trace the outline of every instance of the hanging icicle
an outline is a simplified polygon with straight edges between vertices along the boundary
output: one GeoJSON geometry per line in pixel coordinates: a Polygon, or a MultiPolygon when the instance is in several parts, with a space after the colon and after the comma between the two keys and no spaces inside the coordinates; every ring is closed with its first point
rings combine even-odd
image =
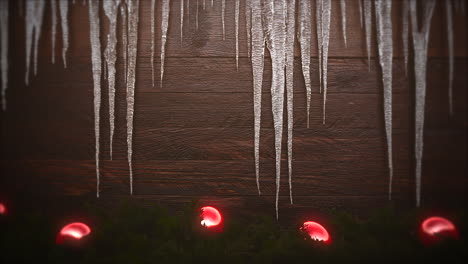
{"type": "Polygon", "coordinates": [[[180,44],[182,48],[183,34],[183,30],[184,14],[184,0],[179,0],[181,1],[180,4],[180,44]]]}
{"type": "Polygon", "coordinates": [[[224,41],[225,39],[225,0],[221,0],[221,12],[222,28],[222,37],[224,41]]]}
{"type": "Polygon", "coordinates": [[[205,10],[206,6],[206,0],[203,0],[203,10],[205,10]]]}
{"type": "Polygon", "coordinates": [[[108,84],[109,102],[109,111],[110,133],[110,158],[112,161],[113,147],[113,140],[115,121],[114,113],[115,103],[115,80],[116,70],[115,65],[117,57],[116,47],[117,45],[117,18],[119,9],[120,0],[108,0],[103,2],[104,11],[109,21],[109,29],[107,39],[107,44],[104,55],[106,61],[107,67],[108,84]]]}
{"type": "Polygon", "coordinates": [[[127,85],[127,74],[128,70],[127,63],[128,40],[127,35],[128,28],[127,19],[127,3],[126,5],[127,0],[123,0],[120,9],[121,18],[122,34],[121,38],[122,38],[122,54],[124,66],[124,72],[125,72],[124,76],[125,86],[127,85]]]}
{"type": "Polygon", "coordinates": [[[136,71],[137,53],[138,35],[139,13],[139,8],[140,0],[127,0],[128,16],[128,59],[127,82],[127,130],[128,158],[130,177],[130,194],[133,194],[133,169],[132,165],[133,143],[133,128],[134,106],[134,97],[135,87],[136,71]]]}
{"type": "Polygon", "coordinates": [[[364,20],[365,26],[366,44],[366,48],[368,60],[368,64],[369,70],[370,72],[370,63],[371,45],[371,41],[372,25],[371,21],[372,17],[372,2],[369,0],[363,0],[364,2],[364,20]]]}
{"type": "Polygon", "coordinates": [[[321,94],[322,92],[322,66],[323,54],[322,56],[323,50],[323,42],[322,21],[322,12],[323,0],[316,0],[316,24],[317,44],[318,49],[319,69],[319,89],[321,94]]]}
{"type": "Polygon", "coordinates": [[[252,63],[253,83],[254,120],[254,148],[255,168],[256,182],[259,195],[261,194],[259,180],[259,150],[260,138],[261,116],[262,83],[263,83],[264,58],[265,42],[262,21],[262,0],[251,0],[252,14],[252,50],[251,59],[252,63]]]}
{"type": "Polygon", "coordinates": [[[402,3],[402,20],[403,18],[402,27],[402,32],[403,50],[404,56],[405,72],[406,77],[408,73],[408,63],[409,51],[408,47],[409,31],[409,12],[408,1],[410,0],[403,0],[402,3]]]}
{"type": "Polygon", "coordinates": [[[301,57],[302,67],[302,71],[305,83],[306,92],[307,98],[307,128],[309,128],[310,119],[309,116],[310,110],[311,92],[310,69],[310,60],[311,54],[310,50],[311,38],[311,5],[309,0],[299,0],[299,5],[298,9],[299,13],[299,19],[298,38],[300,46],[301,57]]]}
{"type": "Polygon", "coordinates": [[[342,28],[343,38],[345,45],[345,47],[347,47],[347,43],[346,28],[346,0],[340,0],[341,15],[342,23],[342,28]]]}
{"type": "Polygon", "coordinates": [[[236,70],[238,70],[239,62],[238,64],[239,54],[239,18],[240,0],[236,0],[235,3],[235,42],[236,60],[236,70]]]}
{"type": "Polygon", "coordinates": [[[325,124],[326,118],[326,111],[327,89],[327,80],[328,58],[329,41],[330,33],[331,7],[331,0],[322,0],[322,17],[321,21],[322,25],[321,27],[322,35],[322,71],[323,97],[323,124],[325,124]]]}
{"type": "Polygon", "coordinates": [[[67,0],[59,0],[59,8],[61,21],[62,37],[62,57],[64,65],[64,68],[67,68],[66,54],[68,50],[69,44],[69,32],[68,19],[69,1],[67,0]]]}
{"type": "Polygon", "coordinates": [[[99,156],[100,150],[100,117],[101,95],[101,53],[100,32],[99,9],[99,1],[90,1],[89,5],[90,33],[91,50],[93,79],[94,95],[94,119],[95,141],[95,158],[96,166],[97,188],[97,192],[96,194],[99,198],[100,188],[99,156]]]}
{"type": "Polygon", "coordinates": [[[246,0],[245,5],[245,14],[246,24],[247,42],[247,49],[248,57],[252,56],[251,55],[251,22],[252,18],[251,4],[251,0],[246,0]]]}
{"type": "Polygon", "coordinates": [[[186,0],[186,5],[187,15],[187,19],[186,19],[188,24],[190,25],[190,0],[186,0]]]}
{"type": "Polygon", "coordinates": [[[151,23],[150,27],[151,35],[151,61],[152,79],[152,87],[154,87],[154,63],[155,43],[155,4],[156,0],[151,0],[151,10],[150,8],[151,14],[151,23]]]}
{"type": "Polygon", "coordinates": [[[272,67],[272,78],[271,89],[272,107],[275,135],[275,144],[276,176],[276,200],[275,204],[276,210],[276,216],[278,220],[278,205],[280,184],[281,164],[281,151],[283,128],[284,88],[285,90],[285,49],[286,27],[286,0],[266,0],[264,4],[264,28],[267,46],[270,52],[272,67]]]}
{"type": "Polygon", "coordinates": [[[414,64],[416,89],[415,102],[415,147],[416,169],[416,204],[418,208],[420,206],[421,188],[421,174],[423,150],[424,117],[425,105],[426,85],[427,53],[429,38],[431,21],[435,5],[435,0],[427,0],[422,2],[423,12],[421,13],[423,16],[421,20],[423,22],[422,27],[419,26],[417,14],[416,1],[410,1],[410,13],[412,34],[414,54],[414,64]]]}
{"type": "Polygon", "coordinates": [[[169,22],[170,4],[170,0],[163,0],[162,3],[162,12],[161,33],[162,31],[161,38],[161,66],[160,87],[162,88],[163,77],[164,73],[165,53],[165,47],[167,38],[167,34],[169,22]]]}
{"type": "Polygon", "coordinates": [[[25,20],[26,30],[26,64],[25,83],[27,87],[29,84],[29,78],[31,55],[31,51],[34,52],[34,57],[33,61],[34,67],[34,75],[38,74],[37,73],[37,67],[38,49],[39,41],[41,34],[42,25],[44,13],[45,5],[45,0],[26,0],[26,16],[25,20]]]}
{"type": "Polygon", "coordinates": [[[375,0],[375,11],[377,34],[378,52],[380,64],[382,71],[382,78],[384,94],[384,114],[387,145],[387,150],[389,173],[389,200],[391,200],[392,194],[393,171],[392,138],[392,70],[393,54],[392,31],[391,11],[392,9],[392,0],[375,0]]]}
{"type": "Polygon", "coordinates": [[[1,85],[1,96],[2,110],[6,111],[7,104],[6,93],[8,86],[8,56],[9,52],[8,48],[9,40],[9,0],[0,0],[0,58],[1,80],[2,80],[1,85]]]}
{"type": "Polygon", "coordinates": [[[56,0],[52,0],[50,1],[51,5],[51,42],[52,50],[51,54],[52,64],[55,64],[55,52],[56,38],[57,18],[57,4],[56,0]]]}
{"type": "Polygon", "coordinates": [[[363,27],[363,13],[362,0],[357,0],[358,2],[359,15],[360,19],[360,24],[362,30],[363,27]]]}
{"type": "Polygon", "coordinates": [[[449,80],[448,89],[449,109],[449,113],[452,118],[454,113],[453,104],[453,89],[454,67],[454,44],[453,21],[453,10],[452,1],[448,0],[445,1],[446,17],[447,35],[449,58],[449,80]]]}
{"type": "Polygon", "coordinates": [[[287,1],[287,16],[286,27],[285,50],[285,59],[286,63],[285,67],[286,73],[286,81],[287,101],[288,131],[288,177],[289,185],[290,203],[293,204],[292,191],[292,150],[293,128],[293,96],[294,88],[293,90],[294,78],[293,74],[294,70],[294,54],[295,32],[295,9],[296,11],[295,1],[287,1]]]}
{"type": "Polygon", "coordinates": [[[199,0],[197,0],[196,3],[196,11],[195,18],[196,30],[198,30],[198,23],[199,7],[199,0]]]}

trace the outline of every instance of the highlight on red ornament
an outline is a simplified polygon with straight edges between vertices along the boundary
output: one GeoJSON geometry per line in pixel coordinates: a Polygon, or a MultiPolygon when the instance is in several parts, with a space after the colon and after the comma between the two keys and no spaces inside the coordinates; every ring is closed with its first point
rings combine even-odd
{"type": "Polygon", "coordinates": [[[430,217],[426,219],[421,223],[420,230],[420,237],[422,242],[427,245],[438,243],[447,239],[458,239],[458,233],[456,228],[454,224],[450,221],[442,217],[434,216],[435,217],[430,217]]]}
{"type": "Polygon", "coordinates": [[[70,241],[71,240],[79,240],[88,235],[91,233],[91,230],[86,224],[78,222],[73,223],[69,224],[62,228],[57,237],[56,243],[61,244],[66,240],[70,241]]]}
{"type": "Polygon", "coordinates": [[[309,235],[311,239],[318,241],[322,241],[326,244],[328,244],[331,242],[331,238],[328,232],[323,226],[316,222],[312,221],[308,221],[304,223],[300,229],[301,230],[309,235]]]}
{"type": "Polygon", "coordinates": [[[215,227],[220,225],[222,221],[222,217],[220,213],[216,208],[209,206],[205,206],[200,209],[201,211],[201,219],[202,217],[201,225],[208,228],[215,227]]]}
{"type": "Polygon", "coordinates": [[[0,215],[5,215],[7,214],[7,210],[6,206],[2,203],[0,203],[0,215]]]}

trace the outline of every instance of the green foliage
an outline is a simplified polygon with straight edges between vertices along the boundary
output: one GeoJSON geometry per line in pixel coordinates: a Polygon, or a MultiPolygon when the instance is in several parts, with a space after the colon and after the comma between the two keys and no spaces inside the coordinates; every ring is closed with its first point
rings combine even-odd
{"type": "MultiPolygon", "coordinates": [[[[259,215],[237,219],[226,219],[221,232],[210,231],[201,226],[199,215],[195,202],[183,209],[175,212],[156,206],[151,208],[143,207],[135,203],[126,202],[114,209],[104,209],[90,206],[85,210],[90,216],[92,233],[74,246],[55,244],[55,236],[59,229],[52,219],[33,213],[25,215],[5,216],[1,218],[0,255],[0,263],[31,263],[40,261],[50,263],[199,263],[298,263],[311,262],[316,263],[373,262],[384,263],[408,261],[436,263],[460,263],[467,258],[467,244],[465,238],[465,227],[461,226],[460,239],[428,247],[422,245],[418,238],[417,228],[420,221],[416,213],[398,214],[390,208],[383,209],[364,220],[343,212],[333,211],[328,214],[332,243],[328,245],[312,240],[299,231],[299,227],[283,228],[271,217],[259,215]]],[[[460,214],[456,219],[458,225],[465,223],[465,214],[460,214]]]]}

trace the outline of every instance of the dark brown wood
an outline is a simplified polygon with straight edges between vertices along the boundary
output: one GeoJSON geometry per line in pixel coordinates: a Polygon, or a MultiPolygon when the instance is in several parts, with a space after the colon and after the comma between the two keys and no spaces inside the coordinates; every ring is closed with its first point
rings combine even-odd
{"type": "MultiPolygon", "coordinates": [[[[252,212],[274,213],[274,139],[269,88],[271,73],[269,57],[265,59],[261,141],[261,186],[264,196],[258,197],[256,188],[253,155],[253,120],[252,75],[246,47],[244,7],[241,3],[240,30],[240,69],[235,69],[233,1],[226,1],[226,41],[222,40],[219,2],[213,9],[199,9],[199,31],[195,29],[195,1],[192,1],[190,23],[184,24],[184,40],[180,45],[178,1],[172,1],[166,65],[163,87],[159,87],[160,41],[156,38],[155,71],[156,88],[151,83],[150,46],[150,1],[141,0],[141,9],[135,110],[134,161],[135,200],[150,205],[154,203],[176,207],[198,197],[200,202],[219,206],[229,214],[252,212]]],[[[10,62],[10,87],[7,94],[9,103],[7,112],[1,114],[2,148],[0,198],[6,195],[46,200],[63,208],[73,200],[88,201],[104,205],[127,199],[129,190],[125,116],[126,107],[122,57],[118,61],[114,161],[109,161],[109,133],[107,83],[103,81],[103,99],[101,113],[101,199],[95,200],[94,122],[88,15],[87,5],[75,4],[71,12],[71,38],[67,69],[63,69],[60,56],[51,65],[50,18],[47,14],[40,43],[38,76],[31,78],[30,87],[24,86],[24,19],[12,15],[12,34],[10,62]]],[[[348,3],[348,49],[343,45],[338,1],[333,1],[329,69],[329,90],[327,106],[327,124],[322,124],[322,96],[319,92],[318,67],[315,35],[311,45],[312,51],[311,75],[312,81],[311,128],[306,128],[305,91],[299,56],[295,60],[294,93],[293,191],[295,204],[289,206],[286,153],[286,141],[284,136],[280,206],[280,215],[290,219],[302,219],[315,210],[341,208],[361,213],[389,204],[387,200],[388,177],[380,73],[380,67],[376,62],[375,37],[369,69],[365,48],[364,34],[360,27],[357,5],[348,3]]],[[[455,115],[450,118],[448,112],[448,66],[445,31],[445,10],[438,4],[432,24],[427,77],[426,122],[422,188],[423,206],[464,206],[467,192],[466,143],[466,104],[468,40],[466,30],[467,17],[455,16],[455,68],[454,95],[455,115]]],[[[401,52],[401,30],[400,1],[394,1],[394,39],[395,49],[393,90],[394,199],[398,207],[412,208],[415,200],[414,160],[414,87],[412,64],[406,77],[401,52]]],[[[59,29],[56,54],[60,54],[61,38],[59,29]]],[[[157,21],[156,36],[160,35],[160,25],[157,21]]],[[[108,24],[102,15],[103,29],[108,24]]],[[[160,19],[159,3],[156,18],[160,19]]],[[[101,42],[105,44],[105,30],[101,42]]]]}

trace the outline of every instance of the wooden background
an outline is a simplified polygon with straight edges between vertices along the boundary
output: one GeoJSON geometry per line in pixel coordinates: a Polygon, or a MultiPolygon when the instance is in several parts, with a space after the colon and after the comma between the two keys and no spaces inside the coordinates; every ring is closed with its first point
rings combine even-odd
{"type": "MultiPolygon", "coordinates": [[[[244,7],[241,2],[239,71],[235,66],[234,1],[226,1],[226,40],[222,40],[220,1],[216,1],[214,8],[203,9],[201,0],[199,10],[199,29],[195,28],[196,0],[191,0],[190,16],[185,15],[184,36],[181,44],[179,26],[180,16],[178,0],[172,1],[165,74],[163,87],[152,87],[150,57],[150,1],[141,1],[134,131],[134,198],[148,205],[159,203],[168,206],[178,206],[197,196],[202,204],[214,204],[228,213],[245,212],[263,212],[274,215],[274,139],[269,88],[271,76],[270,58],[265,59],[261,141],[261,198],[256,193],[253,151],[253,103],[251,66],[247,54],[244,7]]],[[[40,44],[38,75],[32,78],[29,88],[24,85],[25,61],[24,19],[15,5],[11,7],[10,86],[8,92],[8,110],[1,114],[2,134],[1,197],[6,200],[20,197],[34,205],[38,201],[47,201],[48,207],[67,208],[70,203],[79,204],[86,201],[105,205],[129,198],[129,180],[126,156],[125,90],[122,58],[118,59],[114,160],[109,161],[109,134],[107,83],[103,81],[103,102],[101,110],[101,199],[95,199],[95,184],[93,93],[89,37],[88,8],[77,1],[70,13],[70,48],[68,54],[68,68],[64,70],[61,59],[61,30],[58,26],[56,65],[51,64],[51,30],[49,8],[47,8],[40,44]]],[[[318,91],[318,66],[314,20],[312,48],[312,101],[310,130],[306,128],[305,89],[298,56],[295,63],[294,96],[293,190],[295,205],[289,205],[286,155],[283,155],[280,206],[280,218],[305,218],[311,212],[339,208],[365,214],[373,209],[387,205],[388,176],[384,128],[380,68],[376,62],[375,37],[369,71],[365,48],[364,32],[360,26],[357,2],[347,1],[348,48],[343,47],[339,3],[333,0],[329,68],[329,91],[327,107],[327,123],[322,126],[321,97],[318,91]]],[[[466,202],[467,187],[466,166],[466,102],[468,39],[466,30],[467,18],[455,12],[455,46],[456,50],[454,92],[455,116],[448,118],[448,68],[444,4],[438,3],[432,23],[429,50],[422,188],[422,207],[451,208],[461,206],[466,202]]],[[[405,76],[401,39],[401,2],[395,1],[393,8],[395,53],[393,82],[394,202],[397,208],[415,208],[414,155],[414,84],[411,58],[409,74],[405,76]]],[[[160,7],[158,3],[156,14],[156,35],[155,82],[159,85],[160,7]]],[[[102,29],[107,28],[107,21],[101,12],[102,29]]],[[[104,47],[106,33],[102,32],[102,43],[104,47]]],[[[285,136],[283,154],[287,154],[285,136]]]]}

